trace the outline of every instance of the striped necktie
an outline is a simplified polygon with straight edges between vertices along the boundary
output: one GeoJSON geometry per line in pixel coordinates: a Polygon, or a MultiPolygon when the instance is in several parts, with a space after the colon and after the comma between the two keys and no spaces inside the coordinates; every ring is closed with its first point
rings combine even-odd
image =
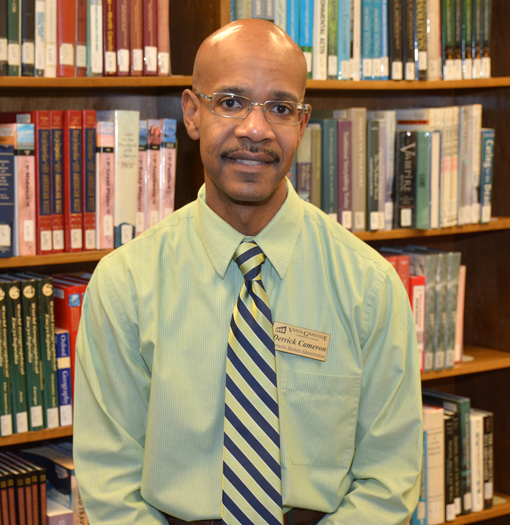
{"type": "Polygon", "coordinates": [[[268,298],[261,279],[261,268],[266,256],[256,243],[244,241],[240,244],[233,256],[244,276],[244,283],[233,312],[228,340],[226,375],[223,465],[223,491],[222,520],[225,525],[259,525],[266,524],[278,525],[283,523],[281,482],[279,419],[275,356],[272,321],[268,298]]]}

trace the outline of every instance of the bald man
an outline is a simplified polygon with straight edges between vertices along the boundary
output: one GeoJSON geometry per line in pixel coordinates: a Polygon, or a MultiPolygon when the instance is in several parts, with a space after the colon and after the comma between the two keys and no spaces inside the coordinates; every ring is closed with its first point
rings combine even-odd
{"type": "Polygon", "coordinates": [[[299,47],[281,30],[266,20],[245,20],[229,24],[206,39],[196,55],[192,87],[182,95],[183,120],[190,137],[199,141],[205,182],[196,199],[129,243],[100,261],[86,293],[77,345],[74,456],[80,491],[90,524],[121,525],[200,523],[250,524],[405,525],[417,503],[422,450],[421,394],[416,337],[407,295],[396,273],[382,257],[316,208],[302,201],[286,178],[312,111],[304,101],[307,65],[299,47]],[[262,371],[273,380],[274,392],[262,391],[262,371]],[[247,272],[243,265],[246,245],[255,263],[247,272]],[[238,422],[237,404],[250,416],[238,422]],[[239,378],[244,392],[232,402],[239,378]],[[266,316],[262,323],[250,324],[261,312],[266,316]],[[272,427],[259,439],[257,427],[272,427]],[[265,404],[275,408],[267,417],[265,404]],[[247,277],[256,267],[257,277],[247,277]]]}

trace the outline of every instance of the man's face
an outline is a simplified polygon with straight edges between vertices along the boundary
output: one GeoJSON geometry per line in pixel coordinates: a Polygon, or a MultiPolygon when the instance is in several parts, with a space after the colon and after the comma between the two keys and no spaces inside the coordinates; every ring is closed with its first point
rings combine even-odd
{"type": "MultiPolygon", "coordinates": [[[[300,125],[289,125],[270,123],[266,120],[261,106],[253,106],[246,119],[232,119],[213,114],[210,110],[210,101],[198,98],[198,126],[201,155],[204,166],[208,201],[213,191],[218,199],[239,203],[261,204],[270,201],[277,188],[284,184],[284,179],[291,167],[295,153],[301,139],[309,117],[305,114],[300,125]]],[[[218,92],[235,93],[249,98],[254,102],[262,103],[268,100],[286,100],[302,102],[303,79],[288,53],[277,53],[269,46],[258,47],[248,49],[244,46],[229,48],[228,53],[220,52],[214,57],[214,61],[203,75],[197,89],[208,95],[218,92]]]]}

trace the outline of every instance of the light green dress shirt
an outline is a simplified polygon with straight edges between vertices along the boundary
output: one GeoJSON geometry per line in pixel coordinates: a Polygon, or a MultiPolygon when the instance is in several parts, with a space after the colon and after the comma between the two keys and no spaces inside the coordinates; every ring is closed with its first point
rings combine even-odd
{"type": "MultiPolygon", "coordinates": [[[[86,292],[77,344],[74,439],[75,468],[81,495],[91,525],[154,525],[167,523],[159,510],[186,521],[221,518],[225,366],[228,333],[233,307],[242,285],[242,275],[231,256],[244,237],[207,207],[204,187],[194,201],[126,245],[114,251],[99,262],[86,292]]],[[[299,507],[327,512],[320,525],[396,525],[405,523],[417,503],[422,452],[421,396],[417,346],[409,300],[396,272],[379,254],[311,205],[302,201],[287,181],[288,195],[285,203],[265,229],[254,238],[267,257],[261,271],[270,302],[273,320],[331,335],[325,362],[278,351],[276,357],[280,412],[283,504],[287,507],[299,507]]]]}

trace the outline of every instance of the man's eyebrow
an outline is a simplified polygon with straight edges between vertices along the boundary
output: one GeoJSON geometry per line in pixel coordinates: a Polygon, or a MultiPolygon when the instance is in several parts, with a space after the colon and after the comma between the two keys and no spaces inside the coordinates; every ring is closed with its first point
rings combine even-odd
{"type": "MultiPolygon", "coordinates": [[[[283,100],[299,102],[300,99],[294,94],[290,92],[277,90],[278,91],[272,91],[266,100],[283,100]]],[[[221,86],[214,91],[217,93],[230,93],[243,96],[249,97],[249,89],[237,86],[221,86]]]]}

